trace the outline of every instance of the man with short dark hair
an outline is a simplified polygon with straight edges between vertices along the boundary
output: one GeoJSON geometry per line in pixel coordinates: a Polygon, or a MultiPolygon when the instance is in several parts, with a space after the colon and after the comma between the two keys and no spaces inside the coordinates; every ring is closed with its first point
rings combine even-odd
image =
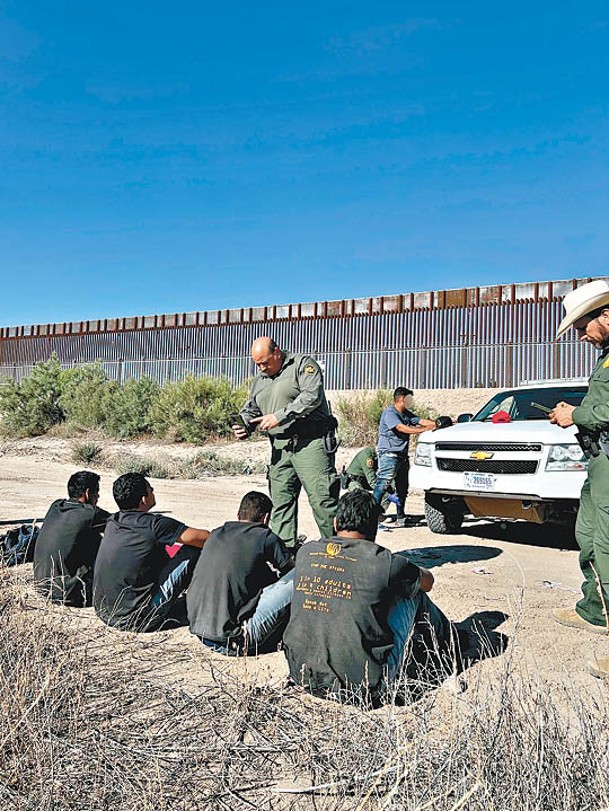
{"type": "Polygon", "coordinates": [[[257,428],[266,433],[271,441],[271,456],[269,468],[269,490],[273,505],[270,527],[290,548],[297,548],[297,523],[299,494],[304,486],[317,525],[322,535],[330,535],[340,487],[335,467],[336,442],[334,432],[337,424],[329,409],[325,394],[321,368],[312,356],[282,351],[271,337],[260,337],[254,341],[251,352],[253,361],[260,373],[253,381],[248,401],[240,412],[245,425],[233,425],[233,432],[238,439],[245,439],[257,428]]]}
{"type": "Polygon", "coordinates": [[[89,606],[91,601],[93,570],[102,535],[109,513],[97,507],[100,477],[95,473],[84,470],[73,473],[68,482],[68,499],[55,500],[49,508],[38,536],[34,551],[33,572],[37,590],[53,602],[76,607],[89,606]]]}
{"type": "Polygon", "coordinates": [[[219,652],[228,654],[249,653],[263,653],[276,647],[287,621],[293,590],[293,558],[284,544],[268,527],[272,503],[265,494],[251,490],[244,496],[238,510],[238,520],[226,522],[223,526],[213,530],[200,555],[187,594],[187,607],[191,633],[200,637],[205,644],[219,652]]]}
{"type": "Polygon", "coordinates": [[[167,619],[171,609],[182,592],[188,585],[201,549],[209,536],[208,530],[188,527],[170,517],[150,512],[156,504],[153,488],[141,473],[128,473],[121,476],[113,484],[113,496],[120,510],[109,517],[99,551],[94,574],[93,601],[96,613],[105,623],[121,630],[148,631],[158,630],[167,619]],[[183,547],[170,559],[165,547],[177,543],[183,547]]]}
{"type": "Polygon", "coordinates": [[[408,492],[409,464],[409,436],[436,428],[434,422],[417,416],[410,411],[413,404],[413,391],[404,387],[396,387],[393,396],[393,403],[382,412],[379,425],[379,437],[377,446],[378,460],[378,467],[376,483],[373,491],[375,500],[380,504],[393,480],[399,502],[397,506],[397,519],[393,527],[406,527],[405,505],[408,492]]]}
{"type": "Polygon", "coordinates": [[[452,635],[451,624],[427,596],[435,582],[432,573],[374,543],[378,525],[379,507],[370,493],[360,490],[347,493],[340,499],[335,520],[335,537],[306,544],[298,553],[294,577],[294,592],[288,625],[284,635],[284,648],[292,679],[314,693],[379,703],[387,690],[400,677],[408,650],[407,643],[417,645],[420,637],[426,639],[425,652],[428,668],[434,660],[435,677],[452,669],[451,653],[452,635]]]}

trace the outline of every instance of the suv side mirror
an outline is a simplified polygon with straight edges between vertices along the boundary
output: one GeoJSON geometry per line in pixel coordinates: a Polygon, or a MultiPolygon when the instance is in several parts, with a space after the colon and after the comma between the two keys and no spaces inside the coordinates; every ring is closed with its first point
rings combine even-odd
{"type": "Polygon", "coordinates": [[[461,413],[457,418],[457,423],[465,423],[471,421],[473,417],[473,414],[469,413],[461,413]]]}

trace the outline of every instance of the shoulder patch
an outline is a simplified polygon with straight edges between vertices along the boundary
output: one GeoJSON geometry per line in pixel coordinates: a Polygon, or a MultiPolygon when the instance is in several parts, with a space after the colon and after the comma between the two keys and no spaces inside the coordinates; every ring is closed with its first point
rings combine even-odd
{"type": "Polygon", "coordinates": [[[609,358],[608,358],[604,361],[603,366],[603,368],[609,368],[609,358]]]}
{"type": "Polygon", "coordinates": [[[305,371],[306,374],[314,374],[315,372],[316,371],[314,366],[309,364],[309,365],[306,366],[304,371],[305,371]]]}

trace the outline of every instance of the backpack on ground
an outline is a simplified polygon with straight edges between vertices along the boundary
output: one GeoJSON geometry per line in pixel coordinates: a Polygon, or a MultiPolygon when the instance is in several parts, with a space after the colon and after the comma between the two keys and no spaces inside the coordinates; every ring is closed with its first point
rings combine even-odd
{"type": "Polygon", "coordinates": [[[38,527],[34,525],[21,525],[23,526],[10,530],[0,537],[0,560],[7,566],[13,566],[24,563],[33,561],[34,551],[36,539],[39,531],[38,527]]]}

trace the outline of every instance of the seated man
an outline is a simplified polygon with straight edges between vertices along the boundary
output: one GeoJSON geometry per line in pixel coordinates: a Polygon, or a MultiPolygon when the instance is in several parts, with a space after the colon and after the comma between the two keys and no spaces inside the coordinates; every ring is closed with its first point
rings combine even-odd
{"type": "Polygon", "coordinates": [[[273,503],[266,494],[251,491],[244,496],[239,507],[237,521],[226,522],[222,527],[213,530],[200,555],[187,595],[187,608],[191,632],[201,638],[204,643],[222,653],[261,653],[276,647],[287,622],[293,590],[293,558],[281,539],[268,528],[273,503]]]}
{"type": "Polygon", "coordinates": [[[35,545],[33,567],[34,579],[38,591],[55,603],[78,607],[91,605],[93,569],[101,538],[109,513],[96,506],[99,498],[99,475],[89,471],[79,471],[71,476],[68,482],[68,499],[55,500],[49,507],[35,545]]]}
{"type": "Polygon", "coordinates": [[[94,573],[93,602],[97,616],[107,624],[122,630],[147,631],[158,630],[166,620],[176,600],[188,585],[201,549],[209,536],[208,530],[191,528],[172,518],[150,511],[156,504],[153,488],[141,473],[128,473],[119,477],[113,484],[113,495],[120,511],[109,517],[100,547],[94,573]],[[182,548],[171,558],[164,547],[177,543],[183,544],[182,548]]]}
{"type": "Polygon", "coordinates": [[[423,652],[426,665],[437,668],[433,676],[448,675],[442,668],[450,668],[451,624],[427,596],[435,580],[430,572],[411,563],[406,557],[395,555],[373,542],[377,531],[379,508],[371,494],[360,490],[347,493],[340,499],[334,525],[336,534],[333,538],[309,543],[301,549],[297,557],[294,578],[294,593],[288,626],[284,634],[284,647],[292,679],[313,693],[366,701],[376,705],[401,674],[410,645],[416,647],[421,633],[427,637],[423,652]]]}

